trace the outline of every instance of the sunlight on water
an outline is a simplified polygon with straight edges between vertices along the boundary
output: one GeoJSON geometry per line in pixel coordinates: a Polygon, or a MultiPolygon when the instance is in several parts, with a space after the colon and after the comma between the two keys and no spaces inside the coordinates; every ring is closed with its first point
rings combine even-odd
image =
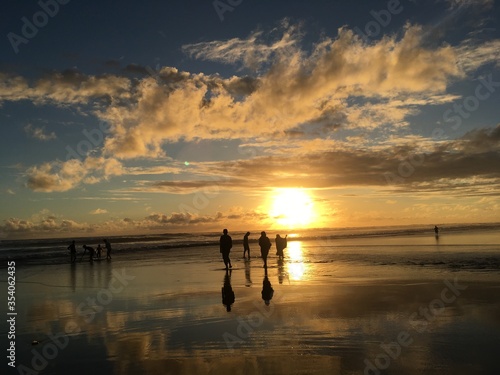
{"type": "Polygon", "coordinates": [[[306,269],[303,258],[303,251],[301,245],[301,241],[295,241],[289,243],[287,248],[289,261],[288,266],[288,272],[292,280],[303,280],[306,269]]]}

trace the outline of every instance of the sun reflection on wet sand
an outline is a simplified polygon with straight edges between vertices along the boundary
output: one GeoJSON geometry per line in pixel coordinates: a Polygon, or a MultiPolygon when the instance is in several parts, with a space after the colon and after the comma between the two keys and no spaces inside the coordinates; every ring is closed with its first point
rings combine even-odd
{"type": "Polygon", "coordinates": [[[304,261],[303,251],[301,241],[292,241],[288,243],[287,251],[288,249],[288,261],[287,266],[288,272],[290,279],[295,281],[299,281],[307,279],[307,266],[304,261]]]}

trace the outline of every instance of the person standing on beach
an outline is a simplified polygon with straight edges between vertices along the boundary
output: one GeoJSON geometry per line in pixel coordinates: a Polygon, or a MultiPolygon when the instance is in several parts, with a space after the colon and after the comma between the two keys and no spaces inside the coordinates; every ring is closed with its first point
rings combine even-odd
{"type": "MultiPolygon", "coordinates": [[[[85,251],[89,251],[89,260],[92,264],[94,256],[95,252],[94,248],[86,245],[83,245],[84,250],[84,254],[87,252],[85,251]]],[[[83,256],[82,257],[83,259],[83,256]]]]}
{"type": "Polygon", "coordinates": [[[272,245],[271,242],[267,236],[265,231],[261,231],[261,236],[259,239],[259,245],[261,249],[261,255],[264,261],[264,268],[267,268],[267,257],[270,249],[272,245]]]}
{"type": "Polygon", "coordinates": [[[97,259],[99,259],[101,258],[102,249],[101,244],[98,244],[97,249],[96,247],[97,259]]]}
{"type": "Polygon", "coordinates": [[[278,259],[282,259],[284,258],[284,254],[283,251],[287,246],[287,234],[283,239],[278,233],[276,236],[275,242],[277,250],[277,251],[276,255],[280,258],[278,259]]]}
{"type": "Polygon", "coordinates": [[[76,248],[75,241],[74,239],[68,247],[69,252],[70,250],[70,257],[71,255],[70,261],[71,263],[75,263],[76,261],[76,248]]]}
{"type": "Polygon", "coordinates": [[[243,240],[244,252],[243,256],[245,259],[245,255],[247,251],[248,253],[248,259],[250,259],[250,254],[249,241],[248,237],[250,234],[250,232],[247,232],[244,236],[243,240]]]}
{"type": "Polygon", "coordinates": [[[106,239],[102,240],[104,241],[107,252],[107,257],[105,258],[110,260],[112,259],[111,256],[112,249],[110,244],[108,240],[106,239]]]}
{"type": "Polygon", "coordinates": [[[232,240],[231,236],[228,235],[228,230],[224,228],[223,233],[223,234],[220,238],[220,252],[222,255],[226,270],[229,268],[232,268],[231,262],[229,258],[229,254],[232,247],[232,240]]]}

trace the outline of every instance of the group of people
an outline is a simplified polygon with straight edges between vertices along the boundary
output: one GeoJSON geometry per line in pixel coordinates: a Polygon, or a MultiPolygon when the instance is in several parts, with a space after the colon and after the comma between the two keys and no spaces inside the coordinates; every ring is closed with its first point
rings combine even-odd
{"type": "MultiPolygon", "coordinates": [[[[101,254],[103,249],[99,243],[96,249],[90,246],[84,245],[83,246],[84,251],[81,258],[82,260],[88,250],[89,256],[89,261],[92,262],[96,259],[101,259],[101,254]]],[[[77,257],[76,244],[74,239],[68,247],[68,249],[70,252],[71,259],[71,263],[75,263],[77,257]]],[[[106,250],[106,259],[111,260],[111,254],[112,250],[111,245],[107,239],[103,240],[106,250]]]]}
{"type": "MultiPolygon", "coordinates": [[[[220,252],[222,255],[226,270],[232,267],[229,255],[232,248],[232,239],[229,235],[227,229],[223,229],[223,234],[220,238],[220,252]]],[[[264,262],[264,268],[267,268],[267,258],[272,244],[265,231],[262,231],[258,242],[261,250],[261,256],[264,262]]],[[[276,236],[275,243],[277,251],[276,254],[280,260],[284,258],[284,254],[283,250],[287,247],[287,234],[283,239],[278,233],[276,236]]],[[[243,256],[246,260],[246,255],[248,252],[248,259],[250,259],[250,255],[249,238],[250,232],[248,232],[244,235],[243,242],[243,247],[244,249],[243,256]]]]}

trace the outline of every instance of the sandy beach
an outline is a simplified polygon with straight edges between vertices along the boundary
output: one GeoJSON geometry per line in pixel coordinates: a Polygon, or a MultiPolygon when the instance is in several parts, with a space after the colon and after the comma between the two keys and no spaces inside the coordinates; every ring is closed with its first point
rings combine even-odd
{"type": "MultiPolygon", "coordinates": [[[[380,246],[375,254],[365,254],[362,261],[353,257],[353,249],[363,253],[361,244],[346,242],[335,250],[338,260],[318,261],[313,253],[322,247],[316,243],[290,242],[283,264],[272,257],[266,274],[274,292],[267,306],[263,298],[263,285],[266,275],[261,259],[255,256],[249,261],[244,261],[239,251],[233,252],[233,269],[227,276],[215,247],[187,249],[184,255],[166,255],[137,259],[116,257],[111,261],[88,263],[23,266],[16,269],[16,369],[8,367],[9,373],[73,374],[206,374],[493,374],[497,372],[496,356],[500,325],[500,273],[498,269],[456,268],[448,258],[461,259],[468,265],[467,256],[449,248],[436,257],[445,260],[445,266],[427,261],[420,265],[386,261],[416,251],[410,246],[404,247],[378,240],[380,246]],[[221,290],[228,281],[235,297],[229,313],[223,303],[221,290]],[[199,253],[211,254],[202,260],[199,253]]],[[[480,257],[498,263],[493,247],[486,247],[480,257]]],[[[419,256],[428,260],[429,252],[419,256]]],[[[412,246],[421,241],[414,237],[412,246]]]]}

